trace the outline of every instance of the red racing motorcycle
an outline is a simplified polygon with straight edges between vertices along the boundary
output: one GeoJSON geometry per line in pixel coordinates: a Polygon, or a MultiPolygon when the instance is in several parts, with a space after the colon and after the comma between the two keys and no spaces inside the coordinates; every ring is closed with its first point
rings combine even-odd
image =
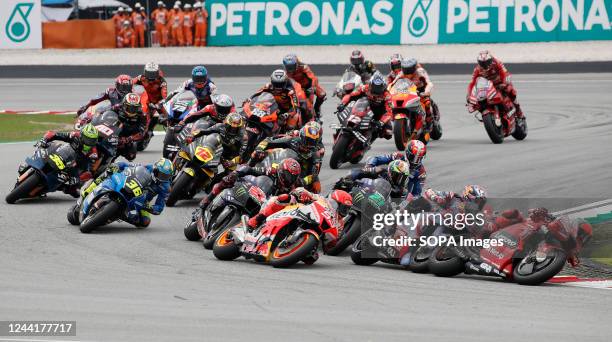
{"type": "Polygon", "coordinates": [[[517,140],[525,140],[528,130],[525,117],[519,119],[515,117],[516,109],[510,100],[495,88],[494,84],[489,80],[483,77],[479,77],[469,97],[467,106],[470,113],[478,112],[475,115],[476,119],[483,123],[488,135],[493,143],[498,144],[502,143],[505,137],[511,135],[517,140]]]}

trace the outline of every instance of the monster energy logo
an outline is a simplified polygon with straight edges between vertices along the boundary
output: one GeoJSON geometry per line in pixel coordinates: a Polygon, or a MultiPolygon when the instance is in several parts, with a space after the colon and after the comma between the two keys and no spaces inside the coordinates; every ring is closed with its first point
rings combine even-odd
{"type": "Polygon", "coordinates": [[[384,197],[380,194],[377,192],[369,196],[369,199],[370,203],[371,203],[378,208],[380,208],[384,205],[385,201],[384,197]]]}
{"type": "Polygon", "coordinates": [[[408,23],[408,28],[410,33],[415,37],[420,37],[424,35],[427,31],[429,24],[427,13],[432,5],[433,1],[429,0],[419,0],[413,10],[410,16],[408,23]]]}
{"type": "Polygon", "coordinates": [[[15,7],[5,27],[6,34],[11,41],[18,43],[25,41],[29,37],[30,33],[30,25],[28,21],[28,17],[30,14],[34,5],[33,3],[18,3],[15,7]]]}

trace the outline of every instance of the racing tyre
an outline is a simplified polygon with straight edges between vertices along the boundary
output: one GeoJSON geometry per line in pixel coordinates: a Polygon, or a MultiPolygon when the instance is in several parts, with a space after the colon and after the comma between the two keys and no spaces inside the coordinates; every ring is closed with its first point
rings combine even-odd
{"type": "Polygon", "coordinates": [[[147,134],[144,139],[138,142],[137,145],[137,151],[139,151],[140,152],[145,150],[148,146],[151,140],[152,136],[152,134],[147,134]]]}
{"type": "Polygon", "coordinates": [[[287,246],[283,246],[277,245],[272,252],[270,258],[270,264],[276,268],[280,268],[289,267],[297,263],[311,253],[318,245],[318,240],[316,236],[311,233],[305,233],[300,235],[297,241],[287,246]]]}
{"type": "Polygon", "coordinates": [[[80,224],[79,219],[79,208],[77,204],[76,204],[72,206],[67,213],[67,219],[70,224],[75,226],[80,224]]]}
{"type": "Polygon", "coordinates": [[[361,222],[360,218],[356,217],[351,220],[352,221],[350,225],[345,225],[345,229],[342,230],[341,235],[338,240],[335,246],[331,248],[326,253],[327,255],[336,256],[342,252],[353,243],[358,239],[361,234],[361,222]]]}
{"type": "Polygon", "coordinates": [[[170,193],[166,201],[166,205],[170,207],[175,206],[176,202],[180,199],[186,194],[186,190],[190,184],[193,180],[192,176],[184,172],[181,172],[174,183],[173,183],[171,188],[170,193]]]}
{"type": "Polygon", "coordinates": [[[197,221],[191,221],[184,229],[184,234],[188,241],[199,241],[201,238],[200,234],[199,234],[197,225],[197,221]]]}
{"type": "Polygon", "coordinates": [[[364,241],[367,241],[367,235],[363,234],[353,245],[351,256],[351,260],[357,265],[363,266],[367,266],[375,264],[379,259],[373,258],[366,258],[362,256],[363,247],[364,241]]]}
{"type": "Polygon", "coordinates": [[[429,271],[437,276],[446,277],[454,276],[464,272],[465,268],[465,263],[456,255],[452,251],[450,247],[446,246],[439,246],[433,250],[429,259],[428,267],[429,271]]]}
{"type": "Polygon", "coordinates": [[[499,144],[503,143],[504,137],[502,130],[502,127],[500,127],[495,124],[495,120],[493,115],[485,115],[482,119],[487,133],[491,140],[495,144],[499,144]]]}
{"type": "Polygon", "coordinates": [[[538,285],[550,279],[562,270],[568,257],[564,251],[555,249],[549,253],[543,261],[538,261],[535,255],[536,251],[533,251],[519,261],[513,269],[513,278],[516,283],[523,285],[538,285]]]}
{"type": "Polygon", "coordinates": [[[7,195],[5,199],[8,204],[13,204],[17,201],[21,199],[28,198],[33,196],[32,192],[41,185],[42,180],[40,176],[35,172],[34,172],[18,185],[7,195]]]}
{"type": "Polygon", "coordinates": [[[427,273],[429,270],[429,259],[431,255],[431,248],[424,246],[420,246],[410,255],[410,261],[408,265],[408,269],[416,273],[427,273]]]}
{"type": "Polygon", "coordinates": [[[442,136],[442,127],[440,123],[438,122],[434,122],[432,126],[432,131],[431,129],[430,135],[431,139],[435,140],[439,140],[442,136]]]}
{"type": "Polygon", "coordinates": [[[410,125],[408,119],[396,119],[393,124],[393,132],[395,144],[397,149],[403,151],[405,150],[409,140],[410,125]]]}
{"type": "Polygon", "coordinates": [[[240,251],[238,247],[233,240],[230,235],[230,228],[224,230],[215,241],[213,247],[213,253],[216,258],[220,260],[225,260],[227,261],[237,259],[240,255],[240,251]]]}
{"type": "Polygon", "coordinates": [[[527,122],[525,117],[523,117],[523,118],[517,121],[515,129],[512,135],[516,140],[524,140],[527,136],[528,129],[527,126],[527,122]]]}
{"type": "Polygon", "coordinates": [[[101,208],[97,210],[92,214],[87,216],[83,221],[80,226],[80,231],[83,233],[89,233],[96,228],[104,225],[111,220],[116,217],[120,209],[120,206],[117,202],[109,201],[101,208]]]}
{"type": "Polygon", "coordinates": [[[340,136],[334,145],[332,150],[332,154],[330,158],[330,167],[333,169],[338,169],[344,160],[347,153],[347,149],[350,142],[350,137],[346,134],[341,134],[340,136]]]}
{"type": "Polygon", "coordinates": [[[216,240],[219,236],[225,229],[225,228],[232,227],[239,222],[240,216],[234,213],[225,217],[225,219],[221,222],[215,222],[213,228],[207,235],[203,240],[203,246],[205,249],[212,250],[216,240]]]}

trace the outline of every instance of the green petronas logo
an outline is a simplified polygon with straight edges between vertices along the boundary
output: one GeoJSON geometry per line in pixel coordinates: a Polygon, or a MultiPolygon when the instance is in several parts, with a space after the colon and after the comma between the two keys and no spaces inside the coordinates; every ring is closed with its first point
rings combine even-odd
{"type": "Polygon", "coordinates": [[[28,21],[28,17],[34,7],[34,3],[18,3],[15,7],[5,27],[6,33],[9,39],[15,43],[19,43],[25,41],[29,36],[31,31],[30,29],[30,25],[28,21]]]}
{"type": "Polygon", "coordinates": [[[431,0],[418,0],[418,1],[408,21],[408,27],[409,31],[413,37],[420,37],[424,35],[427,31],[429,24],[427,13],[433,1],[431,0]]]}

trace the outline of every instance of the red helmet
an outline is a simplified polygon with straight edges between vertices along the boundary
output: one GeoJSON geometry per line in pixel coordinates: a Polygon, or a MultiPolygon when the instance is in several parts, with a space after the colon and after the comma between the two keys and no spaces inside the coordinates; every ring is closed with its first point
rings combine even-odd
{"type": "Polygon", "coordinates": [[[364,56],[360,50],[355,50],[351,52],[350,62],[351,64],[356,67],[365,63],[365,59],[364,56]]]}
{"type": "Polygon", "coordinates": [[[291,158],[287,158],[282,161],[279,167],[278,172],[278,178],[281,185],[285,187],[289,187],[297,181],[301,173],[301,167],[299,163],[295,159],[291,158]]]}
{"type": "Polygon", "coordinates": [[[426,146],[422,141],[418,140],[411,140],[408,145],[405,153],[407,162],[408,161],[412,167],[421,164],[423,159],[426,154],[426,146]]]}
{"type": "Polygon", "coordinates": [[[124,96],[132,91],[132,80],[130,76],[128,75],[123,74],[116,77],[115,82],[115,87],[121,96],[124,96]]]}
{"type": "Polygon", "coordinates": [[[129,93],[122,99],[122,108],[125,115],[131,118],[136,117],[142,110],[142,106],[140,100],[140,96],[135,93],[129,93]]]}
{"type": "Polygon", "coordinates": [[[480,52],[477,59],[479,66],[485,70],[488,70],[491,66],[493,62],[493,57],[489,51],[485,50],[480,52]]]}
{"type": "Polygon", "coordinates": [[[396,71],[400,69],[401,69],[401,62],[403,58],[402,58],[401,54],[397,53],[396,53],[392,55],[389,60],[390,67],[392,71],[396,71]]]}
{"type": "Polygon", "coordinates": [[[352,196],[345,191],[341,190],[334,190],[331,194],[330,199],[334,201],[331,202],[337,205],[336,211],[342,216],[345,216],[348,212],[353,203],[352,196]]]}

